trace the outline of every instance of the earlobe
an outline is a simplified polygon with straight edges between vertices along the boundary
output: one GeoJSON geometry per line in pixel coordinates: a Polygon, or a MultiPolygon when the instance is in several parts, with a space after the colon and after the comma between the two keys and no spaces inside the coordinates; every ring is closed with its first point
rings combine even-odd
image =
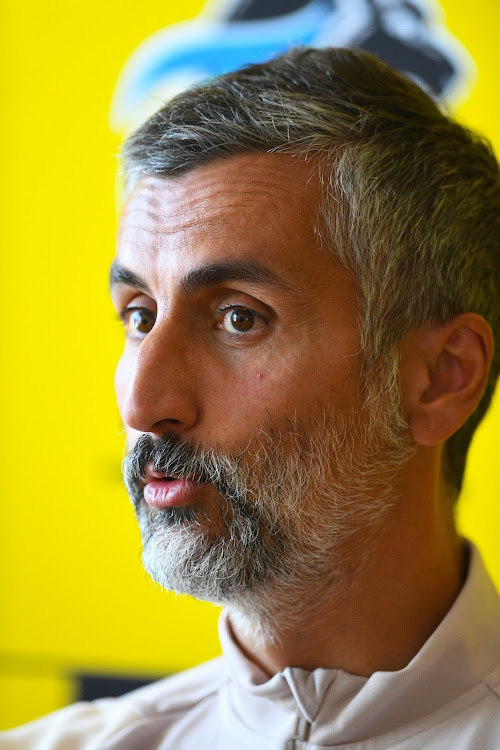
{"type": "Polygon", "coordinates": [[[493,351],[493,337],[489,325],[481,316],[471,313],[464,313],[441,325],[428,326],[408,334],[403,344],[401,367],[402,399],[414,441],[422,446],[432,446],[441,443],[457,431],[475,409],[484,390],[493,351]]]}

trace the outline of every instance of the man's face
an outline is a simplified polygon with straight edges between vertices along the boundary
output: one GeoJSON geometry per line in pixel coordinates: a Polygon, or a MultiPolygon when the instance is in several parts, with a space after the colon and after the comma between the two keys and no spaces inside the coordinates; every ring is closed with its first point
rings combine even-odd
{"type": "Polygon", "coordinates": [[[135,185],[122,211],[111,293],[128,335],[116,375],[117,398],[127,433],[126,481],[142,528],[145,566],[165,586],[203,598],[230,601],[275,579],[290,580],[302,569],[302,581],[317,574],[339,539],[348,537],[375,503],[376,471],[382,449],[373,436],[367,437],[367,419],[360,396],[360,342],[355,289],[349,273],[319,249],[315,231],[320,185],[307,163],[284,155],[248,154],[210,163],[173,179],[145,178],[135,185]]]}

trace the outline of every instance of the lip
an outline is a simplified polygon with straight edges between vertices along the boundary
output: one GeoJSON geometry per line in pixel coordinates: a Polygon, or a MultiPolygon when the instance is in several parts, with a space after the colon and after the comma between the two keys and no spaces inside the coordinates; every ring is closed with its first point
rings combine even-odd
{"type": "Polygon", "coordinates": [[[169,478],[163,473],[155,471],[149,463],[145,472],[145,482],[143,492],[144,499],[147,504],[158,509],[169,507],[181,507],[191,505],[194,501],[194,496],[196,492],[203,484],[187,478],[173,477],[169,478]]]}

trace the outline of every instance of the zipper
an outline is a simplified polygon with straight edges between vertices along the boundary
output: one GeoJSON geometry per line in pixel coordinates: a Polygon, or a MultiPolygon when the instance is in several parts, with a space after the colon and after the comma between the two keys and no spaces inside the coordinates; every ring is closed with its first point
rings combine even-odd
{"type": "Polygon", "coordinates": [[[292,743],[290,749],[291,750],[296,750],[297,746],[297,743],[306,743],[309,739],[311,728],[311,723],[303,716],[300,714],[298,714],[294,729],[294,733],[291,739],[292,743]]]}

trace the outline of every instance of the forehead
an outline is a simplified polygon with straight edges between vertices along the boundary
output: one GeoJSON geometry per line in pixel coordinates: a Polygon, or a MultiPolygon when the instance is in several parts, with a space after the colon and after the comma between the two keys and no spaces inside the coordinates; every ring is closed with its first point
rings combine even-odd
{"type": "Polygon", "coordinates": [[[296,263],[294,256],[298,245],[316,245],[315,228],[320,195],[319,180],[312,164],[288,155],[266,154],[244,154],[203,165],[177,177],[147,177],[140,180],[133,188],[124,206],[119,226],[117,255],[122,263],[158,262],[175,252],[177,264],[182,257],[186,262],[211,262],[222,256],[229,258],[248,256],[263,256],[267,262],[296,263]]]}

